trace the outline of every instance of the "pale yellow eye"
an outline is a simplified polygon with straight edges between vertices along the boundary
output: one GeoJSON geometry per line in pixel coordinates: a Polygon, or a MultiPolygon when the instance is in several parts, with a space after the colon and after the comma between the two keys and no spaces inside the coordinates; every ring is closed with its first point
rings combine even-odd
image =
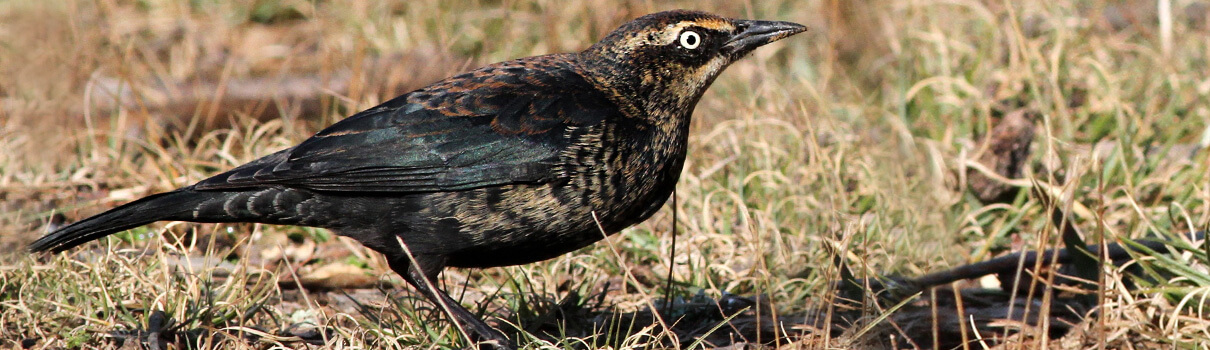
{"type": "Polygon", "coordinates": [[[691,31],[685,31],[680,34],[679,41],[681,47],[688,49],[695,49],[699,47],[701,43],[701,39],[698,33],[691,31]]]}

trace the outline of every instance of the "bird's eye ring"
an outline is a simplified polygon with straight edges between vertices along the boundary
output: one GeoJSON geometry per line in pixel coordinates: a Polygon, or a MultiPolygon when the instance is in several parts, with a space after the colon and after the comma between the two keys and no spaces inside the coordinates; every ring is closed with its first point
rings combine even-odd
{"type": "Polygon", "coordinates": [[[701,43],[701,39],[698,33],[691,31],[685,31],[680,34],[679,41],[681,47],[688,49],[695,49],[699,47],[701,43]]]}

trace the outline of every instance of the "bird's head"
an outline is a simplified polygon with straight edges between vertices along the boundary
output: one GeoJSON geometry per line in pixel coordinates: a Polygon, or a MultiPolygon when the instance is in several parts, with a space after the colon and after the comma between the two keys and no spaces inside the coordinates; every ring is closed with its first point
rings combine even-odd
{"type": "Polygon", "coordinates": [[[667,116],[664,112],[690,112],[704,91],[727,66],[759,47],[807,30],[804,26],[789,22],[730,19],[699,11],[674,10],[646,15],[624,24],[580,54],[581,60],[596,83],[624,97],[638,97],[642,105],[626,106],[637,109],[636,113],[656,118],[667,116]]]}

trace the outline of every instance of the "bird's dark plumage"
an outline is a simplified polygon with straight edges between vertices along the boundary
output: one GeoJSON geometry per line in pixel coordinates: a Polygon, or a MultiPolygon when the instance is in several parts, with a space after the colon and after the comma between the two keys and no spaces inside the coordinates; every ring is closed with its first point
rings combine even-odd
{"type": "Polygon", "coordinates": [[[322,227],[357,240],[386,256],[392,268],[479,338],[507,348],[508,340],[430,284],[444,267],[486,267],[521,264],[548,259],[582,247],[620,230],[650,217],[671,194],[684,163],[690,114],[705,90],[725,67],[758,47],[805,30],[801,25],[785,22],[734,20],[694,11],[668,11],[644,16],[625,24],[583,52],[523,58],[486,66],[430,85],[344,119],[298,145],[180,189],[140,199],[48,234],[30,245],[32,251],[61,251],[107,235],[161,220],[204,222],[252,222],[322,227]]]}

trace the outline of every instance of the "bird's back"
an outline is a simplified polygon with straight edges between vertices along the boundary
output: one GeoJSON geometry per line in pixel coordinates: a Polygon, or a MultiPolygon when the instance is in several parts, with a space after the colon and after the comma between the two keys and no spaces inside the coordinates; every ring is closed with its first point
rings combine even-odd
{"type": "Polygon", "coordinates": [[[342,120],[296,146],[201,181],[193,187],[198,191],[253,191],[272,186],[319,196],[311,202],[337,203],[318,225],[313,217],[307,224],[334,229],[379,250],[391,250],[398,234],[416,253],[448,256],[450,266],[503,266],[543,260],[587,245],[613,233],[651,216],[671,193],[684,158],[684,137],[669,137],[642,119],[626,115],[611,99],[609,92],[585,79],[573,53],[531,57],[494,64],[443,80],[342,120]],[[683,144],[667,144],[678,139],[683,144]]]}

